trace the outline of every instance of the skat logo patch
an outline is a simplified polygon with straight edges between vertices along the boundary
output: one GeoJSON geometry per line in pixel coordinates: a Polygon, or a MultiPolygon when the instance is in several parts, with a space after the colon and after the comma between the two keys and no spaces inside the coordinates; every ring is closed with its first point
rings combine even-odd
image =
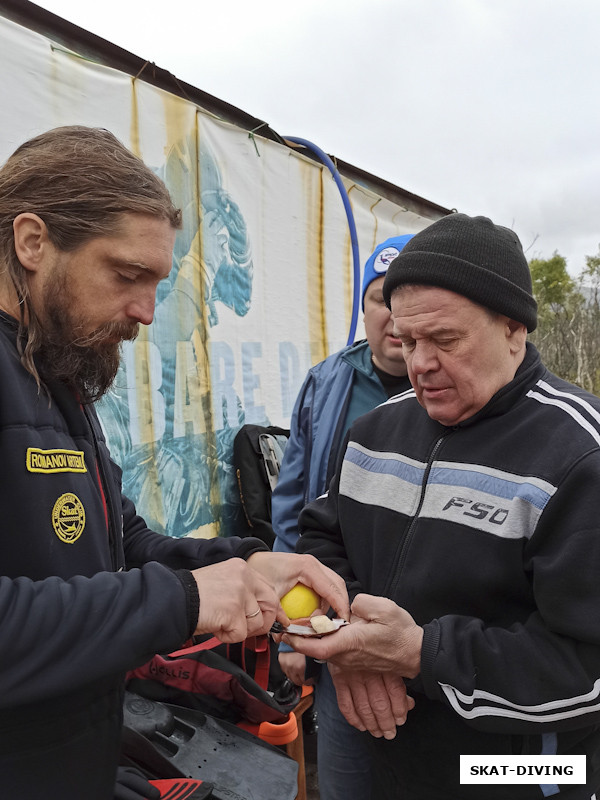
{"type": "Polygon", "coordinates": [[[81,535],[85,526],[85,511],[82,503],[77,496],[71,493],[65,493],[58,498],[52,511],[52,524],[56,534],[61,541],[70,544],[74,543],[81,535]]]}
{"type": "Polygon", "coordinates": [[[83,473],[87,472],[83,451],[63,450],[59,449],[45,450],[37,448],[28,448],[26,455],[26,467],[29,472],[40,473],[51,473],[74,472],[83,473]]]}

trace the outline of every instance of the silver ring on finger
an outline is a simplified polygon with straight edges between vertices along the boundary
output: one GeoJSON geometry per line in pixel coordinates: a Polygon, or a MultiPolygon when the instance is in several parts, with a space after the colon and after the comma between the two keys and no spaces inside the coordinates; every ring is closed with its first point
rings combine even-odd
{"type": "Polygon", "coordinates": [[[257,615],[261,613],[261,608],[259,607],[256,611],[250,614],[246,614],[246,618],[249,619],[256,617],[257,615]]]}

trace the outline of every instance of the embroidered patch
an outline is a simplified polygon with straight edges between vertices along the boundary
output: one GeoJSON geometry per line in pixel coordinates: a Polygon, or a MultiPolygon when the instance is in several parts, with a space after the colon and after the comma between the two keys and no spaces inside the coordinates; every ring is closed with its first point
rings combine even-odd
{"type": "Polygon", "coordinates": [[[42,473],[50,473],[73,472],[83,473],[87,472],[83,451],[65,450],[58,449],[44,450],[37,448],[28,448],[26,455],[26,467],[29,472],[42,473]]]}
{"type": "Polygon", "coordinates": [[[373,264],[373,268],[374,272],[379,274],[386,273],[392,261],[399,255],[400,251],[394,246],[390,246],[383,249],[377,256],[373,264]]]}
{"type": "Polygon", "coordinates": [[[58,498],[52,511],[52,524],[56,534],[61,541],[69,544],[73,543],[79,538],[83,531],[85,526],[85,511],[82,503],[77,496],[71,493],[65,493],[58,498]]]}

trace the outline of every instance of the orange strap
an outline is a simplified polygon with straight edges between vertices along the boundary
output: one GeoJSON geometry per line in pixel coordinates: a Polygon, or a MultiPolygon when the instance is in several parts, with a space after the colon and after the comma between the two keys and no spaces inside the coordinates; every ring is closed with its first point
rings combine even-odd
{"type": "MultiPolygon", "coordinates": [[[[270,648],[268,635],[264,635],[255,637],[250,637],[244,641],[244,649],[248,649],[256,653],[256,662],[254,679],[265,691],[268,687],[270,664],[270,648]]],[[[218,638],[213,636],[205,641],[198,644],[169,653],[169,657],[175,658],[190,655],[194,653],[213,649],[223,643],[218,638]]]]}

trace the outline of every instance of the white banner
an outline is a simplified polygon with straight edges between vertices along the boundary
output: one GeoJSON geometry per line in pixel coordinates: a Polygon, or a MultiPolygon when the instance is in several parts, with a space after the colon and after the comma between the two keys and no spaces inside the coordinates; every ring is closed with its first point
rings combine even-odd
{"type": "MultiPolygon", "coordinates": [[[[43,131],[59,125],[80,124],[108,128],[161,176],[184,213],[184,228],[177,237],[171,277],[160,287],[154,323],[132,344],[125,345],[123,363],[112,391],[98,406],[114,459],[124,468],[124,487],[152,528],[177,536],[234,534],[240,507],[231,465],[232,439],[243,422],[287,426],[297,390],[308,368],[346,343],[352,315],[353,267],[350,234],[340,193],[329,171],[287,147],[214,118],[191,103],[56,45],[44,36],[0,17],[0,101],[4,123],[0,132],[0,162],[22,142],[43,131]]],[[[344,180],[357,225],[361,267],[376,244],[389,236],[418,231],[431,222],[348,180],[344,180]]]]}

